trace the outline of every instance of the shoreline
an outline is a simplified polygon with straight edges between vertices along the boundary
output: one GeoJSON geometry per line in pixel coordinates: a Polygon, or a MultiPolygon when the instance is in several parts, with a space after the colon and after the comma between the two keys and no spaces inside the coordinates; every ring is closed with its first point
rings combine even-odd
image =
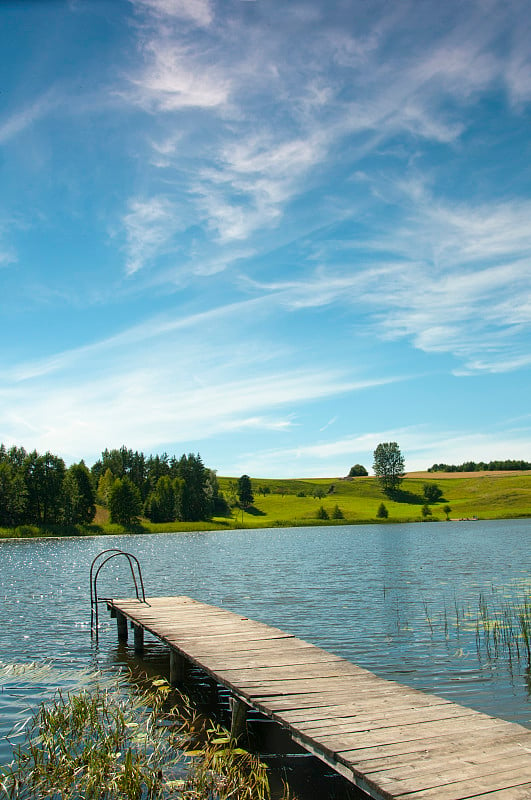
{"type": "Polygon", "coordinates": [[[306,520],[272,520],[269,525],[236,522],[232,525],[206,521],[191,523],[148,523],[130,527],[116,525],[78,526],[82,530],[74,531],[70,527],[61,532],[60,526],[48,526],[41,528],[37,526],[20,526],[14,529],[0,528],[0,541],[43,539],[89,538],[131,535],[155,535],[181,533],[205,533],[219,531],[261,530],[270,529],[310,527],[349,527],[367,525],[433,524],[440,523],[486,522],[506,520],[531,519],[531,512],[525,514],[485,517],[453,518],[447,519],[434,516],[430,519],[416,518],[399,518],[347,520],[343,519],[333,520],[310,519],[306,520]],[[90,530],[96,526],[99,530],[90,530]]]}

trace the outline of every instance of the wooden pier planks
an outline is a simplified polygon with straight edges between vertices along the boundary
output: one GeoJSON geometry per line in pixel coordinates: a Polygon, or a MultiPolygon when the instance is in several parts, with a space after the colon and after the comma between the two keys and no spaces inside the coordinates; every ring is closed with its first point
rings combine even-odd
{"type": "Polygon", "coordinates": [[[380,678],[366,670],[276,628],[183,596],[152,598],[145,604],[135,600],[109,600],[109,607],[132,622],[168,644],[176,652],[198,666],[231,691],[234,696],[281,724],[298,743],[376,799],[392,800],[531,800],[531,729],[497,719],[441,698],[380,678]]]}

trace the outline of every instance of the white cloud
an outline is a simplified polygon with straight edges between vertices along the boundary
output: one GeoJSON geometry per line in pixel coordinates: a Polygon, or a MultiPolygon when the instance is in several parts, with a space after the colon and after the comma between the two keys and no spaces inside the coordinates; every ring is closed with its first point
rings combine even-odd
{"type": "Polygon", "coordinates": [[[189,47],[179,44],[165,37],[153,39],[144,45],[143,50],[146,61],[144,69],[130,80],[136,90],[129,96],[132,101],[153,112],[173,112],[184,109],[196,108],[213,109],[224,105],[228,100],[231,89],[231,80],[227,72],[222,67],[201,62],[200,55],[189,47]]]}
{"type": "Polygon", "coordinates": [[[11,246],[7,246],[0,241],[0,268],[4,267],[17,261],[17,257],[15,251],[11,246]]]}
{"type": "Polygon", "coordinates": [[[41,450],[51,449],[73,458],[96,456],[103,447],[129,443],[148,451],[170,445],[178,447],[237,432],[269,432],[280,435],[293,428],[300,405],[381,386],[400,379],[391,377],[363,378],[332,366],[314,365],[303,366],[293,349],[277,341],[272,331],[265,341],[259,333],[275,309],[268,294],[259,298],[230,304],[186,317],[176,313],[149,319],[112,337],[38,361],[3,369],[4,383],[0,393],[0,441],[18,443],[41,450]]]}
{"type": "MultiPolygon", "coordinates": [[[[249,240],[256,231],[280,226],[290,202],[309,188],[321,165],[333,165],[348,140],[352,163],[407,131],[412,138],[447,144],[457,141],[467,128],[470,109],[479,93],[498,85],[507,69],[496,48],[497,37],[512,24],[495,6],[488,16],[475,4],[450,17],[439,33],[430,27],[428,10],[413,15],[409,6],[382,13],[376,6],[369,17],[360,12],[356,29],[338,25],[334,15],[329,15],[317,4],[303,14],[301,7],[281,9],[286,26],[264,29],[259,21],[253,23],[239,14],[239,4],[227,7],[213,26],[213,5],[203,0],[137,0],[137,8],[149,13],[148,32],[141,26],[140,48],[146,63],[133,77],[131,100],[149,111],[168,113],[167,126],[158,115],[160,138],[154,142],[153,164],[166,170],[179,169],[184,158],[202,157],[202,167],[190,172],[188,191],[194,194],[200,224],[220,242],[249,240]],[[196,135],[175,134],[175,113],[200,108],[210,118],[202,120],[196,135]],[[196,39],[174,21],[182,18],[209,29],[196,39]],[[404,37],[414,45],[399,47],[404,37]]],[[[525,47],[515,44],[513,58],[521,64],[525,47]]]]}
{"type": "MultiPolygon", "coordinates": [[[[17,383],[52,374],[64,370],[74,369],[77,363],[90,363],[103,364],[107,359],[118,362],[123,361],[127,352],[140,353],[143,347],[154,351],[157,338],[164,343],[173,342],[172,336],[191,336],[189,332],[205,330],[214,325],[221,326],[234,317],[240,320],[258,317],[260,313],[260,307],[264,305],[264,299],[254,299],[231,303],[194,314],[182,315],[177,308],[173,314],[151,317],[112,336],[35,361],[23,363],[10,368],[4,367],[3,373],[7,383],[17,383]]],[[[196,350],[193,348],[191,358],[194,363],[196,350]]],[[[194,335],[191,340],[196,341],[198,336],[194,335]]]]}
{"type": "MultiPolygon", "coordinates": [[[[527,221],[531,218],[531,204],[528,200],[485,203],[479,206],[444,203],[430,195],[423,186],[414,182],[401,185],[403,210],[394,223],[385,217],[386,230],[373,230],[349,244],[345,241],[337,252],[334,242],[320,246],[319,261],[330,266],[319,266],[303,279],[249,282],[249,286],[275,293],[278,301],[294,311],[340,304],[350,306],[353,314],[379,337],[388,340],[407,338],[419,349],[429,353],[450,353],[463,363],[462,367],[456,366],[456,374],[479,372],[507,372],[529,365],[528,344],[531,331],[531,230],[527,221]],[[387,252],[394,252],[398,258],[390,261],[387,252]]],[[[399,206],[400,193],[392,199],[399,206]]]]}
{"type": "Polygon", "coordinates": [[[132,0],[133,4],[140,10],[145,10],[160,18],[176,18],[190,21],[198,25],[207,27],[211,24],[213,17],[213,10],[210,0],[132,0]]]}
{"type": "Polygon", "coordinates": [[[48,114],[57,104],[57,100],[54,95],[54,93],[50,91],[27,105],[23,108],[14,112],[6,119],[0,123],[0,144],[4,144],[24,131],[29,128],[36,122],[48,114]]]}
{"type": "Polygon", "coordinates": [[[284,205],[299,191],[300,182],[309,170],[324,157],[326,148],[320,134],[310,136],[280,139],[271,133],[225,145],[219,156],[217,167],[200,170],[195,190],[209,226],[217,231],[222,242],[234,239],[245,239],[258,229],[267,227],[280,221],[284,205]]]}
{"type": "Polygon", "coordinates": [[[246,430],[280,431],[288,429],[292,423],[290,416],[283,418],[271,414],[277,409],[354,390],[357,384],[330,370],[269,372],[243,379],[231,379],[226,371],[209,370],[209,365],[199,373],[203,385],[194,382],[192,360],[188,355],[184,364],[173,346],[168,353],[157,350],[150,360],[138,359],[146,365],[135,367],[129,356],[124,367],[115,362],[112,368],[90,369],[85,379],[57,376],[52,384],[34,380],[35,391],[13,387],[4,389],[0,395],[2,426],[0,441],[13,442],[42,450],[51,449],[78,459],[81,454],[93,457],[105,446],[117,446],[126,441],[149,452],[169,443],[185,446],[187,442],[199,443],[217,435],[246,430]]]}
{"type": "Polygon", "coordinates": [[[147,200],[131,200],[130,209],[123,219],[126,234],[127,246],[127,259],[126,268],[127,274],[132,275],[169,248],[174,234],[183,227],[183,222],[179,211],[173,203],[165,197],[153,197],[147,200]]]}
{"type": "Polygon", "coordinates": [[[512,45],[509,56],[505,63],[504,70],[504,75],[511,101],[517,106],[522,107],[531,100],[531,55],[529,49],[529,41],[531,37],[531,26],[527,7],[524,3],[523,13],[519,17],[518,24],[512,32],[512,45]]]}

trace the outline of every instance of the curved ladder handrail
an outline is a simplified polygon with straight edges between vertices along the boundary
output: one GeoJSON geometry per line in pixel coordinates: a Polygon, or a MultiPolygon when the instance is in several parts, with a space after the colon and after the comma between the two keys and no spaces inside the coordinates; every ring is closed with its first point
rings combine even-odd
{"type": "Polygon", "coordinates": [[[93,574],[94,568],[98,559],[108,553],[122,554],[126,556],[128,559],[135,584],[136,593],[138,599],[138,590],[133,566],[131,560],[133,559],[136,563],[138,569],[138,573],[143,594],[144,592],[142,577],[139,561],[136,557],[129,553],[118,548],[109,548],[100,552],[93,560],[90,569],[90,576],[91,604],[94,599],[93,574]]]}
{"type": "Polygon", "coordinates": [[[100,558],[106,554],[112,552],[117,553],[124,552],[117,548],[110,548],[100,552],[93,560],[91,564],[90,571],[90,591],[91,607],[93,606],[94,600],[93,574],[96,563],[100,558]]]}
{"type": "Polygon", "coordinates": [[[140,564],[138,559],[132,554],[117,548],[109,548],[99,553],[93,560],[90,569],[91,622],[91,635],[95,635],[96,641],[98,640],[99,618],[98,603],[109,598],[99,598],[97,590],[97,582],[100,571],[107,562],[118,556],[123,556],[127,558],[135,587],[136,599],[142,602],[146,603],[144,586],[140,564]],[[108,555],[97,568],[94,574],[96,562],[102,557],[110,553],[113,555],[108,555]],[[142,596],[140,599],[139,591],[139,583],[142,596]],[[135,575],[135,565],[137,572],[135,575]]]}

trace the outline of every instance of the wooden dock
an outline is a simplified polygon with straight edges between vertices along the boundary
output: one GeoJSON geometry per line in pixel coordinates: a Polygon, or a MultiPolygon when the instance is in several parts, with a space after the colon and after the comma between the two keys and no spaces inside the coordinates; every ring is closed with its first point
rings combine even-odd
{"type": "Polygon", "coordinates": [[[128,623],[134,628],[135,649],[141,653],[145,630],[169,645],[171,678],[174,683],[183,678],[187,661],[196,665],[232,693],[234,726],[249,706],[279,723],[298,743],[376,800],[470,800],[531,800],[531,730],[377,676],[341,658],[278,629],[182,596],[149,598],[146,604],[137,600],[108,600],[108,607],[117,618],[119,638],[126,639],[128,623]]]}

